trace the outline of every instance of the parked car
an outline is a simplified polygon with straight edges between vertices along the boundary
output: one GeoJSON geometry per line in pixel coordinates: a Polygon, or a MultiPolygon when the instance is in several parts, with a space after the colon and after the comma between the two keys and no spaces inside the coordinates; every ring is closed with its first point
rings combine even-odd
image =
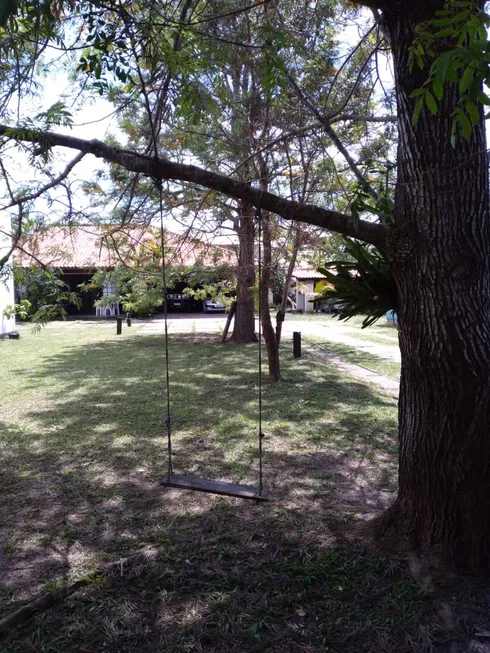
{"type": "Polygon", "coordinates": [[[184,294],[180,293],[173,293],[167,293],[168,310],[173,311],[185,311],[189,312],[191,308],[192,301],[190,297],[184,294]]]}
{"type": "Polygon", "coordinates": [[[220,302],[215,300],[207,299],[203,301],[203,312],[208,313],[215,312],[219,312],[223,313],[226,312],[225,305],[220,302]]]}
{"type": "Polygon", "coordinates": [[[330,314],[338,314],[342,312],[345,307],[345,303],[340,300],[336,299],[327,299],[329,300],[324,300],[319,303],[319,308],[320,312],[330,314]]]}

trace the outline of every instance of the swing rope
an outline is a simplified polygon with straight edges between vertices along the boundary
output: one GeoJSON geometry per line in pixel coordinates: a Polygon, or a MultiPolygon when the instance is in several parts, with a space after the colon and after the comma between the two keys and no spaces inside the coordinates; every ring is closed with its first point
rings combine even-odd
{"type": "Polygon", "coordinates": [[[165,420],[167,431],[167,446],[168,456],[167,479],[172,476],[172,451],[170,399],[170,383],[169,360],[168,316],[167,303],[167,281],[166,276],[165,241],[163,215],[163,194],[162,181],[158,179],[157,184],[159,192],[160,228],[161,232],[160,237],[160,241],[162,261],[161,271],[164,302],[164,316],[165,338],[165,362],[166,384],[166,400],[167,416],[165,420]]]}
{"type": "Polygon", "coordinates": [[[258,489],[251,486],[239,485],[218,481],[213,481],[185,476],[177,476],[173,474],[172,459],[172,441],[171,418],[170,385],[168,319],[166,261],[165,254],[165,247],[166,241],[164,233],[163,206],[163,190],[161,180],[155,180],[159,193],[160,226],[161,232],[160,242],[162,254],[162,261],[161,274],[163,289],[164,307],[165,343],[165,360],[166,400],[167,416],[165,420],[167,428],[167,446],[168,456],[167,479],[161,483],[168,486],[183,489],[189,489],[204,492],[258,500],[268,500],[268,492],[263,486],[263,450],[262,441],[265,436],[262,431],[262,312],[261,308],[262,250],[261,244],[262,236],[261,210],[259,205],[256,210],[255,216],[258,222],[258,271],[259,279],[258,283],[259,301],[258,314],[259,326],[258,330],[259,348],[259,372],[258,387],[259,391],[258,410],[259,485],[258,489]]]}
{"type": "Polygon", "coordinates": [[[258,365],[258,388],[259,392],[258,405],[259,422],[258,427],[259,469],[259,494],[262,494],[263,486],[263,438],[265,437],[262,431],[262,299],[261,295],[262,293],[262,216],[260,204],[256,209],[255,215],[258,225],[258,293],[259,297],[258,306],[258,338],[259,342],[258,365]]]}

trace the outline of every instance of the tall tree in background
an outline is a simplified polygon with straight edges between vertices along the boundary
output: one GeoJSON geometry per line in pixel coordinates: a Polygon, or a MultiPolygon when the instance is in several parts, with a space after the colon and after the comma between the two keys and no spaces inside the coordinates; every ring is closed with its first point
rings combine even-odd
{"type": "MultiPolygon", "coordinates": [[[[231,174],[218,173],[139,150],[131,151],[38,128],[16,128],[14,121],[0,128],[6,142],[34,143],[34,149],[47,154],[59,146],[93,154],[136,173],[158,179],[198,184],[285,218],[320,226],[387,249],[398,288],[402,365],[399,410],[400,459],[399,464],[399,495],[392,508],[371,526],[376,535],[400,549],[430,550],[454,568],[490,570],[490,512],[487,500],[490,489],[490,442],[488,431],[490,408],[490,316],[486,309],[490,299],[490,230],[488,170],[483,109],[482,80],[489,78],[483,1],[446,3],[442,0],[357,0],[372,11],[378,29],[382,29],[391,48],[394,67],[399,137],[394,211],[377,224],[326,206],[301,204],[245,183],[231,174]],[[419,42],[415,52],[411,47],[440,20],[457,27],[432,41],[429,49],[419,42]],[[430,87],[425,86],[430,66],[417,65],[428,53],[438,64],[430,87]],[[479,61],[474,52],[485,54],[479,61]]],[[[285,73],[288,82],[301,92],[302,79],[285,73]]],[[[318,116],[318,124],[325,128],[332,116],[318,116]]],[[[127,55],[126,43],[121,41],[121,51],[127,55]]],[[[12,203],[21,203],[12,190],[12,203]]],[[[118,13],[123,25],[128,16],[118,13]]],[[[95,77],[100,62],[94,61],[95,77]]],[[[95,14],[101,8],[93,2],[95,14]]]]}

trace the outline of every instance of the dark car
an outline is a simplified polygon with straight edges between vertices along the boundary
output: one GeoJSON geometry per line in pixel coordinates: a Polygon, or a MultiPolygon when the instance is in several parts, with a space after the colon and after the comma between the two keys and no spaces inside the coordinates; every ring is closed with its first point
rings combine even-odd
{"type": "Polygon", "coordinates": [[[319,302],[319,309],[321,313],[334,314],[336,315],[342,312],[345,308],[345,303],[338,299],[329,299],[319,302]]]}
{"type": "Polygon", "coordinates": [[[173,311],[189,311],[191,308],[192,301],[191,297],[181,293],[168,293],[166,297],[167,297],[167,302],[168,310],[173,311]]]}

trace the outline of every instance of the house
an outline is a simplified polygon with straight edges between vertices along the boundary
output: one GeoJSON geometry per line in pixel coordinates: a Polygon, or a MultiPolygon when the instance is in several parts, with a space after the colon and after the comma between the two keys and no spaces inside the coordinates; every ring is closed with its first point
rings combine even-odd
{"type": "MultiPolygon", "coordinates": [[[[131,267],[140,266],[151,261],[160,263],[160,244],[157,232],[146,225],[139,227],[115,227],[97,228],[89,225],[74,227],[48,227],[37,231],[34,235],[25,237],[21,243],[22,249],[17,250],[14,257],[15,266],[28,267],[41,264],[58,270],[61,278],[73,292],[79,292],[79,285],[89,283],[96,270],[112,270],[119,264],[131,267]]],[[[225,263],[235,267],[237,260],[234,246],[217,245],[177,234],[166,232],[165,237],[166,266],[190,266],[200,263],[206,268],[225,263]]],[[[72,305],[67,307],[68,313],[91,315],[97,313],[94,304],[100,295],[100,290],[96,288],[81,293],[82,305],[79,309],[72,305]]],[[[178,293],[187,285],[183,282],[176,284],[174,291],[178,293]]],[[[108,287],[103,289],[103,294],[109,296],[114,292],[108,287]]]]}
{"type": "Polygon", "coordinates": [[[313,313],[315,308],[312,300],[321,289],[325,282],[326,277],[322,274],[312,269],[298,269],[293,272],[293,279],[295,282],[295,291],[296,311],[304,313],[313,313]]]}
{"type": "MultiPolygon", "coordinates": [[[[14,294],[14,283],[11,264],[11,257],[0,272],[0,337],[3,337],[15,331],[15,316],[8,317],[3,313],[7,307],[15,303],[14,294]]],[[[11,225],[9,216],[6,212],[2,215],[0,212],[0,260],[9,253],[12,243],[11,234],[11,225]]]]}

